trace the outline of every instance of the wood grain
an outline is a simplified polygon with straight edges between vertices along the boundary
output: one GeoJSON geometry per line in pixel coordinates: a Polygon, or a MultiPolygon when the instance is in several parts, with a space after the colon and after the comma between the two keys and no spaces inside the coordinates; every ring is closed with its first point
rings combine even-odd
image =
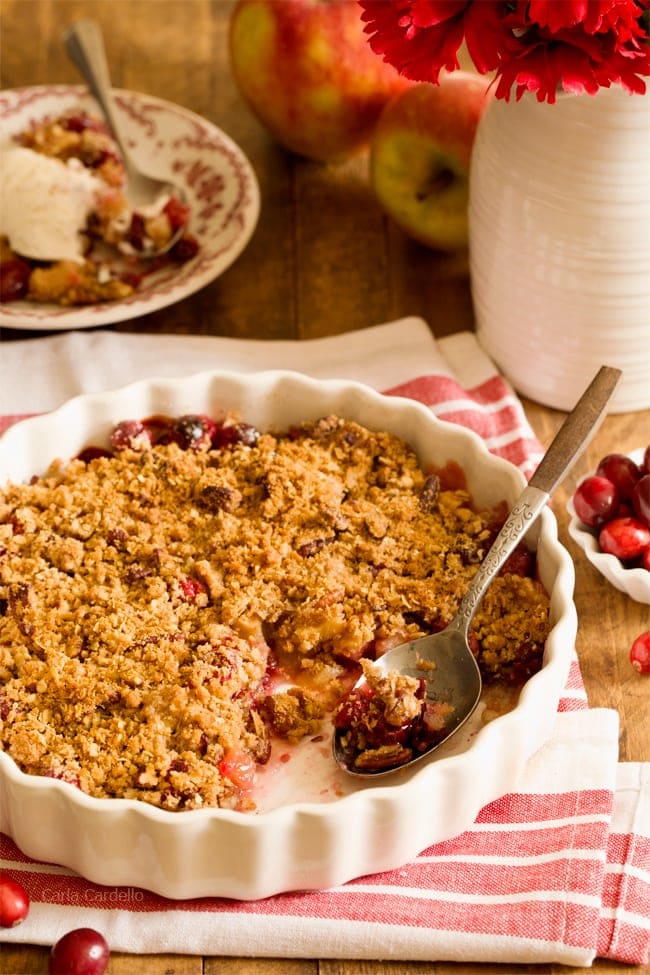
{"type": "MultiPolygon", "coordinates": [[[[382,215],[369,189],[367,157],[364,153],[342,164],[324,166],[291,156],[272,141],[241,100],[229,72],[227,45],[230,0],[0,0],[0,87],[5,88],[57,82],[78,83],[76,72],[64,53],[60,40],[62,30],[72,19],[91,16],[99,22],[104,32],[114,85],[159,96],[193,110],[220,127],[240,145],[252,163],[260,185],[262,202],[259,224],[247,249],[220,278],[178,305],[114,327],[116,331],[167,332],[275,339],[316,337],[341,333],[411,314],[424,317],[438,337],[474,327],[466,253],[449,256],[432,252],[410,241],[382,215]]],[[[591,705],[616,708],[620,716],[620,759],[650,761],[650,680],[637,676],[627,658],[632,639],[650,625],[648,607],[637,604],[604,583],[567,535],[566,501],[579,477],[590,469],[601,455],[614,450],[628,451],[650,441],[650,421],[647,412],[610,417],[553,500],[561,538],[576,561],[575,601],[579,617],[577,648],[591,705]]],[[[555,965],[483,965],[467,963],[204,957],[112,954],[109,975],[558,975],[583,972],[595,975],[639,975],[639,969],[598,959],[589,970],[555,965]]],[[[27,945],[3,948],[0,958],[1,975],[46,974],[49,949],[27,945]]],[[[526,401],[527,414],[541,441],[548,445],[563,415],[526,401]]],[[[0,343],[35,338],[41,333],[0,329],[0,343]]]]}

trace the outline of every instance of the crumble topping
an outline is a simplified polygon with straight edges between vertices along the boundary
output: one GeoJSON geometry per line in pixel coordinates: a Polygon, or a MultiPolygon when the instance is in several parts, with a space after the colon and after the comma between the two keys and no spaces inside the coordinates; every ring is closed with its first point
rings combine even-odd
{"type": "MultiPolygon", "coordinates": [[[[445,487],[444,476],[421,471],[412,448],[395,436],[332,416],[282,433],[259,433],[242,424],[189,417],[119,424],[110,450],[90,450],[66,463],[59,461],[30,483],[0,487],[0,745],[25,772],[62,778],[94,796],[134,798],[174,811],[209,806],[252,809],[249,767],[267,761],[274,738],[315,737],[362,668],[392,646],[442,628],[449,620],[501,522],[503,512],[475,510],[466,489],[445,487]]],[[[519,684],[539,668],[548,626],[548,599],[527,556],[494,582],[475,616],[471,637],[485,680],[519,684]]],[[[377,685],[397,715],[409,706],[413,688],[377,685]]]]}

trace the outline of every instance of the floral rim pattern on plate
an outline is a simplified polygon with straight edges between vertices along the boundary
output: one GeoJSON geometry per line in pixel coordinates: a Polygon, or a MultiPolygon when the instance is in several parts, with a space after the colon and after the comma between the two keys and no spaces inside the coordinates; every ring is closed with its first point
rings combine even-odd
{"type": "MultiPolygon", "coordinates": [[[[142,164],[162,171],[186,190],[191,208],[190,231],[198,240],[201,249],[194,259],[183,265],[170,265],[151,273],[139,291],[123,300],[71,308],[20,301],[0,305],[0,325],[20,329],[57,329],[80,328],[117,322],[144,315],[174,303],[205,286],[226,270],[245,248],[256,226],[260,207],[259,188],[251,165],[238,146],[224,133],[205,119],[185,109],[152,96],[116,89],[114,93],[117,106],[121,113],[128,145],[142,164]]],[[[0,92],[0,118],[3,124],[3,142],[7,142],[31,123],[80,107],[97,115],[99,109],[83,86],[58,85],[15,89],[0,92]]]]}

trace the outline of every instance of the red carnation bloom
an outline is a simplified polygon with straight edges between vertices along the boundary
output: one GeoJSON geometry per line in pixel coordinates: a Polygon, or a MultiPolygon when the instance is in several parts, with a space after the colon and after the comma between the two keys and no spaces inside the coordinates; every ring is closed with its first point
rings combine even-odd
{"type": "Polygon", "coordinates": [[[472,5],[471,0],[396,0],[390,3],[383,0],[360,0],[363,11],[362,18],[367,24],[365,30],[370,36],[370,45],[383,59],[397,68],[400,73],[411,80],[437,82],[441,70],[446,69],[452,71],[459,67],[457,53],[463,41],[464,33],[464,12],[472,5]]]}
{"type": "Polygon", "coordinates": [[[441,71],[459,68],[458,51],[463,41],[478,72],[495,72],[496,96],[508,100],[514,90],[518,99],[527,91],[535,92],[539,100],[555,101],[557,90],[593,93],[616,82],[633,93],[646,90],[641,76],[650,75],[649,16],[650,0],[482,0],[359,0],[371,48],[409,79],[437,83],[441,71]]]}
{"type": "Polygon", "coordinates": [[[625,31],[626,25],[631,30],[639,29],[640,10],[636,0],[561,0],[531,0],[527,3],[529,20],[554,32],[580,25],[586,33],[591,34],[601,31],[613,30],[617,32],[625,31]]]}

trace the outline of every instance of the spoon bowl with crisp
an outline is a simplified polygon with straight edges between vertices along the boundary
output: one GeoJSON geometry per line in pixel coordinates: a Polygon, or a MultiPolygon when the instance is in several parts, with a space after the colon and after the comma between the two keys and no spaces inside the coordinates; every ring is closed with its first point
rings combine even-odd
{"type": "MultiPolygon", "coordinates": [[[[621,376],[620,370],[603,365],[560,428],[529,482],[517,500],[480,566],[459,605],[456,614],[443,631],[399,645],[374,661],[373,669],[380,677],[407,678],[426,685],[426,701],[441,703],[449,713],[445,723],[420,749],[396,747],[392,761],[388,750],[385,761],[365,763],[360,754],[349,745],[346,728],[335,725],[333,740],[333,756],[341,769],[360,778],[372,778],[389,774],[423,759],[445,742],[465,724],[478,705],[482,689],[481,673],[469,643],[470,625],[486,589],[525,535],[595,432],[621,376]]],[[[368,683],[363,675],[352,690],[354,695],[368,683]]]]}

